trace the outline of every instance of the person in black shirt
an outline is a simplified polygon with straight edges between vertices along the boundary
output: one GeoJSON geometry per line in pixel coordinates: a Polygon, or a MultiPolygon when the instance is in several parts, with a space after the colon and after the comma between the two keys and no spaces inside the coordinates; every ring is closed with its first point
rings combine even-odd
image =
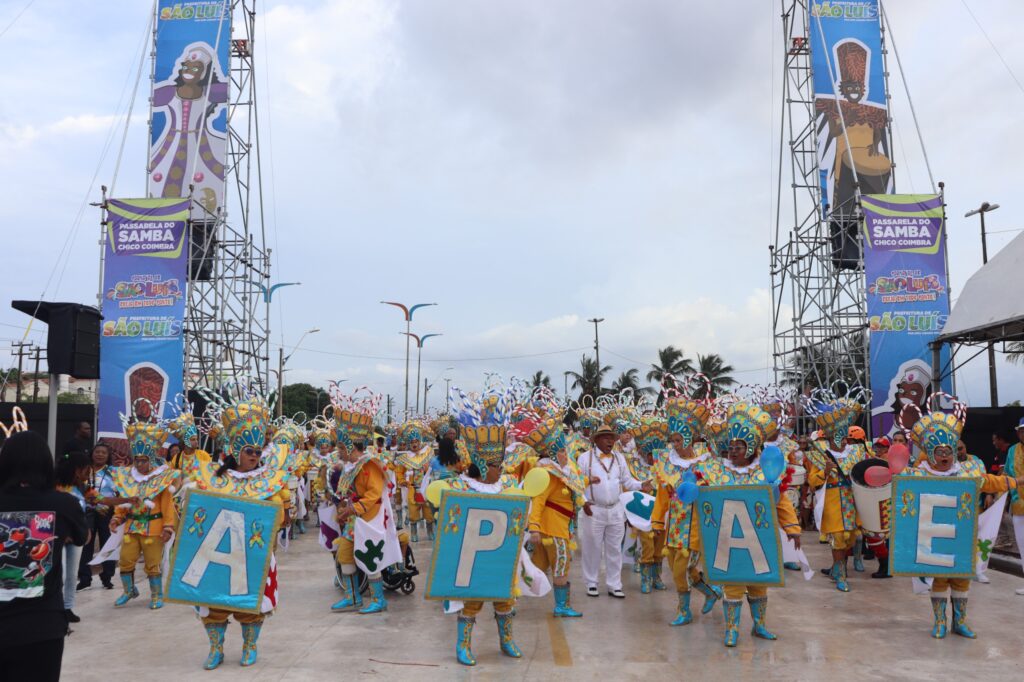
{"type": "Polygon", "coordinates": [[[74,436],[64,444],[61,454],[67,454],[73,452],[81,452],[87,454],[91,451],[92,445],[92,428],[90,422],[82,421],[77,426],[74,436]]]}
{"type": "Polygon", "coordinates": [[[87,535],[85,516],[79,503],[73,496],[55,490],[53,459],[45,440],[37,433],[23,432],[11,435],[0,449],[0,542],[4,550],[0,554],[0,669],[8,679],[47,681],[59,680],[64,643],[68,628],[62,592],[62,561],[64,544],[84,545],[87,535]]]}

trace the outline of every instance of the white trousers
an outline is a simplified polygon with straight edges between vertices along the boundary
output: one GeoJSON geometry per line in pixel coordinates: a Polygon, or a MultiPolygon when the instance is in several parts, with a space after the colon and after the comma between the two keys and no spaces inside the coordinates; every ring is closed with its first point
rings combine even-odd
{"type": "Polygon", "coordinates": [[[1024,516],[1020,515],[1011,516],[1014,534],[1018,549],[1022,556],[1024,556],[1024,516]]]}
{"type": "Polygon", "coordinates": [[[622,590],[622,545],[625,533],[625,515],[621,504],[611,508],[591,506],[593,515],[589,516],[581,512],[578,516],[580,524],[580,542],[584,580],[587,586],[597,586],[602,559],[604,563],[606,584],[609,590],[622,590]]]}

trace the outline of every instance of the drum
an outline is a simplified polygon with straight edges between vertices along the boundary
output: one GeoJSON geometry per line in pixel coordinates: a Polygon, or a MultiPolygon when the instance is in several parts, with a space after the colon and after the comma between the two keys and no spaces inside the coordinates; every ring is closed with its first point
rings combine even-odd
{"type": "Polygon", "coordinates": [[[884,459],[874,458],[868,458],[856,464],[850,474],[852,493],[863,531],[879,535],[888,533],[891,492],[891,482],[881,487],[873,487],[868,485],[864,479],[864,474],[866,470],[874,466],[881,466],[888,467],[888,463],[884,459]]]}
{"type": "Polygon", "coordinates": [[[807,481],[807,471],[803,466],[791,464],[790,463],[789,468],[792,472],[791,480],[789,485],[791,488],[798,489],[807,481]]]}

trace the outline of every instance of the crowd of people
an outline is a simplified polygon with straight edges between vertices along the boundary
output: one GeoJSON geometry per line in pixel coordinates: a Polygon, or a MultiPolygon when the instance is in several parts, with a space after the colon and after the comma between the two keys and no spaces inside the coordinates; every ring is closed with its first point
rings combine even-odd
{"type": "MultiPolygon", "coordinates": [[[[619,395],[583,405],[562,403],[549,391],[492,385],[471,397],[457,390],[453,413],[381,423],[378,395],[335,393],[325,413],[307,422],[272,417],[266,399],[245,390],[207,394],[208,410],[197,419],[190,406],[179,400],[171,417],[158,421],[154,407],[123,418],[131,464],[114,467],[108,443],[93,444],[85,423],[55,460],[39,435],[15,429],[0,449],[0,532],[21,542],[28,522],[34,534],[45,522],[24,513],[53,512],[44,561],[29,564],[46,575],[38,589],[17,588],[8,578],[0,588],[0,665],[16,665],[13,647],[31,646],[59,669],[64,633],[80,618],[73,612],[75,593],[98,583],[113,591],[116,564],[121,590],[110,604],[122,609],[141,596],[135,577],[140,560],[147,580],[150,610],[163,607],[165,546],[173,542],[185,490],[197,489],[278,503],[284,511],[279,543],[316,526],[342,596],[329,609],[368,615],[387,611],[386,585],[412,579],[418,573],[409,547],[435,538],[437,511],[428,494],[432,485],[487,494],[523,489],[531,470],[546,471],[544,489],[533,491],[521,561],[550,579],[554,617],[579,618],[585,612],[569,581],[570,567],[578,552],[586,597],[628,598],[621,577],[627,560],[640,576],[640,593],[676,589],[677,613],[667,625],[679,627],[693,622],[692,591],[704,596],[699,613],[706,616],[721,602],[725,620],[724,645],[739,645],[742,600],[747,599],[755,638],[776,639],[768,626],[768,589],[759,585],[714,585],[704,576],[696,504],[681,493],[681,485],[777,485],[776,515],[780,531],[797,551],[806,537],[829,545],[833,562],[821,570],[841,593],[850,591],[849,570],[866,571],[864,560],[878,560],[874,578],[889,578],[887,537],[864,530],[850,489],[854,466],[868,459],[888,460],[891,447],[912,448],[914,456],[903,474],[976,478],[990,498],[1008,492],[1014,531],[1024,541],[1024,501],[1016,491],[1024,479],[1024,419],[1002,461],[990,468],[968,453],[961,439],[965,412],[924,414],[911,429],[868,442],[861,426],[862,404],[848,396],[814,401],[814,432],[794,434],[794,400],[769,393],[698,400],[690,390],[667,390],[657,402],[619,395]],[[354,556],[357,518],[372,524],[384,510],[392,516],[403,559],[374,573],[361,570],[354,556]],[[630,520],[620,497],[626,492],[644,495],[652,507],[648,524],[630,520]],[[785,476],[775,481],[761,467],[761,454],[777,448],[786,460],[785,476]],[[39,627],[23,627],[30,616],[39,627]]],[[[210,645],[204,668],[222,665],[229,620],[241,625],[243,666],[256,664],[261,627],[277,605],[277,592],[265,595],[261,614],[202,606],[198,611],[210,645]]],[[[933,637],[975,636],[967,623],[968,579],[935,579],[931,586],[933,637]],[[947,622],[947,591],[954,616],[947,622]]],[[[446,611],[457,613],[453,648],[458,662],[474,666],[473,632],[483,601],[448,602],[446,611]]],[[[502,654],[521,657],[514,636],[515,600],[492,602],[502,654]]],[[[57,679],[36,670],[32,679],[57,679]]]]}

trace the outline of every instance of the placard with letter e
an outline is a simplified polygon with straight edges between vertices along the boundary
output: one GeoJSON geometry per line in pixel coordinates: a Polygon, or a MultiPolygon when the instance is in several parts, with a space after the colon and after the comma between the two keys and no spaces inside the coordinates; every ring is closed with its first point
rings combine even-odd
{"type": "Polygon", "coordinates": [[[275,538],[284,516],[281,503],[225,495],[193,489],[187,492],[172,554],[165,593],[169,601],[250,613],[260,613],[275,538]]]}
{"type": "Polygon", "coordinates": [[[980,486],[980,481],[975,478],[901,475],[893,478],[891,529],[892,554],[890,573],[897,576],[964,578],[974,577],[977,545],[977,514],[980,486]]]}
{"type": "Polygon", "coordinates": [[[528,522],[530,499],[522,495],[492,494],[447,490],[442,493],[429,579],[426,590],[426,599],[506,601],[512,599],[517,579],[518,562],[528,522]]]}
{"type": "Polygon", "coordinates": [[[782,571],[782,551],[777,524],[777,516],[773,491],[768,485],[738,485],[734,486],[701,486],[696,504],[698,508],[703,554],[705,580],[710,584],[781,586],[785,583],[782,571]]]}

